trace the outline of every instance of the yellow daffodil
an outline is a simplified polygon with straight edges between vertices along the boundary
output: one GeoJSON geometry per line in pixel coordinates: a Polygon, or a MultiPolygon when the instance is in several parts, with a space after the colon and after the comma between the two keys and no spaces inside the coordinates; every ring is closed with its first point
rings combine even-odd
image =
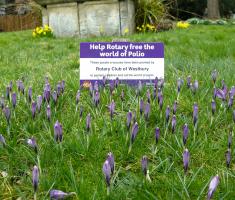
{"type": "Polygon", "coordinates": [[[176,28],[186,29],[191,25],[187,22],[179,21],[176,26],[178,27],[176,28]]]}

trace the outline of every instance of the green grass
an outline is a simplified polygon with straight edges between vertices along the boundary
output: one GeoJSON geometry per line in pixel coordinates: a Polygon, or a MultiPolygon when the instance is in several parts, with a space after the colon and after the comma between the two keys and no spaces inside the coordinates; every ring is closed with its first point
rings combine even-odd
{"type": "MultiPolygon", "coordinates": [[[[135,96],[135,89],[124,86],[118,87],[112,97],[116,103],[116,114],[113,121],[110,120],[107,106],[110,102],[109,90],[101,91],[101,103],[96,110],[87,91],[82,91],[80,104],[84,109],[82,120],[75,111],[75,98],[79,85],[79,41],[112,41],[111,37],[86,39],[80,40],[76,38],[64,39],[32,39],[30,31],[0,34],[0,93],[5,95],[6,87],[12,79],[14,85],[13,90],[17,92],[16,79],[23,79],[27,91],[28,86],[33,86],[33,97],[36,101],[37,95],[42,94],[46,75],[49,77],[51,87],[55,88],[58,81],[63,80],[67,81],[64,95],[59,97],[59,101],[55,111],[55,106],[51,102],[52,114],[52,119],[50,123],[45,118],[45,103],[41,113],[36,115],[36,119],[32,120],[30,107],[24,100],[23,96],[18,100],[15,112],[11,118],[11,129],[12,139],[7,134],[7,125],[4,115],[0,111],[0,133],[5,136],[7,143],[7,148],[0,147],[0,173],[7,172],[7,177],[0,176],[0,199],[33,199],[33,190],[31,180],[31,172],[33,167],[39,160],[41,169],[38,199],[49,199],[48,191],[52,188],[58,189],[68,192],[76,192],[77,196],[70,199],[205,199],[211,177],[218,173],[220,177],[220,183],[214,195],[214,199],[233,199],[235,195],[235,167],[233,157],[231,167],[227,169],[225,163],[225,152],[227,148],[227,139],[230,128],[235,126],[232,120],[232,110],[227,110],[220,106],[221,101],[217,99],[217,111],[212,125],[210,127],[211,113],[210,101],[212,97],[213,85],[211,78],[211,71],[216,68],[219,74],[216,86],[220,87],[223,78],[228,88],[235,84],[235,26],[193,26],[187,30],[173,30],[161,33],[137,34],[128,37],[130,41],[145,42],[165,42],[165,77],[164,102],[162,118],[157,103],[152,100],[150,120],[146,123],[137,112],[137,120],[139,124],[139,131],[130,154],[125,140],[128,133],[125,126],[126,114],[129,109],[133,111],[138,109],[138,100],[135,96]],[[184,85],[180,94],[177,115],[177,123],[175,136],[168,131],[164,139],[164,121],[165,109],[167,105],[172,106],[177,97],[176,84],[179,77],[185,80],[188,75],[199,81],[199,89],[194,96],[184,85]],[[106,186],[102,171],[102,166],[109,151],[113,152],[116,164],[115,174],[112,180],[110,197],[106,197],[106,186]],[[183,171],[182,160],[182,155],[184,148],[182,142],[182,125],[188,122],[190,130],[187,146],[191,155],[189,173],[185,176],[183,171]],[[57,119],[63,125],[64,138],[61,145],[56,144],[53,139],[53,126],[57,119]],[[147,155],[149,159],[149,167],[152,183],[145,182],[141,171],[140,160],[143,155],[147,155]],[[199,115],[198,134],[193,141],[192,106],[195,101],[199,106],[199,115]],[[38,156],[29,148],[25,145],[24,140],[32,136],[36,137],[39,148],[38,156]],[[87,145],[85,122],[88,112],[92,117],[92,130],[89,136],[89,145],[87,145]],[[160,142],[155,146],[154,137],[154,129],[159,126],[161,130],[160,142]],[[123,88],[125,92],[125,101],[122,106],[119,95],[123,88]]],[[[146,87],[140,95],[146,100],[146,87]]],[[[232,144],[232,157],[235,152],[232,144]]]]}

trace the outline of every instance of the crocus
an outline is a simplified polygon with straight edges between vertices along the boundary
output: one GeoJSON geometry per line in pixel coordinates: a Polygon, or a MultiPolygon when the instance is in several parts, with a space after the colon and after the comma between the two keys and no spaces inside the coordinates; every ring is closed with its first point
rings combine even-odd
{"type": "Polygon", "coordinates": [[[217,187],[219,183],[219,176],[217,175],[213,177],[210,182],[207,196],[207,200],[210,200],[213,196],[214,192],[215,192],[217,187]]]}
{"type": "Polygon", "coordinates": [[[153,99],[155,100],[157,96],[157,88],[154,88],[153,93],[153,99]]]}
{"type": "Polygon", "coordinates": [[[141,116],[144,110],[144,102],[142,98],[140,101],[140,112],[141,116]]]}
{"type": "Polygon", "coordinates": [[[156,89],[158,86],[158,77],[155,77],[154,82],[154,88],[156,89]]]}
{"type": "Polygon", "coordinates": [[[56,142],[62,142],[63,134],[62,126],[59,122],[58,120],[57,120],[54,126],[54,138],[56,142]]]}
{"type": "Polygon", "coordinates": [[[108,160],[106,160],[103,165],[103,174],[104,174],[107,186],[108,187],[110,187],[111,173],[111,168],[108,160]]]}
{"type": "Polygon", "coordinates": [[[217,74],[218,74],[216,70],[213,70],[211,74],[212,79],[215,85],[215,83],[217,78],[217,74]]]}
{"type": "Polygon", "coordinates": [[[150,90],[148,88],[147,93],[147,95],[146,93],[148,103],[150,103],[151,97],[150,90]]]}
{"type": "Polygon", "coordinates": [[[187,79],[187,87],[190,88],[191,82],[191,76],[188,76],[187,79]]]}
{"type": "Polygon", "coordinates": [[[198,107],[197,103],[194,103],[193,110],[193,120],[194,128],[196,126],[198,119],[198,107]]]}
{"type": "Polygon", "coordinates": [[[160,110],[162,110],[163,104],[163,96],[162,93],[159,97],[159,106],[160,110]]]}
{"type": "Polygon", "coordinates": [[[90,113],[89,113],[86,118],[86,128],[88,132],[90,131],[91,127],[91,117],[90,113]]]}
{"type": "Polygon", "coordinates": [[[100,96],[99,91],[96,91],[94,97],[94,103],[96,107],[97,107],[100,101],[100,96]]]}
{"type": "Polygon", "coordinates": [[[28,101],[31,102],[32,100],[32,87],[29,87],[28,92],[28,101]]]}
{"type": "Polygon", "coordinates": [[[141,164],[142,170],[145,176],[147,176],[148,163],[148,159],[147,156],[143,156],[141,160],[141,164]]]}
{"type": "Polygon", "coordinates": [[[216,93],[216,97],[218,97],[218,98],[223,100],[224,102],[226,99],[226,95],[223,90],[219,89],[217,89],[216,93]]]}
{"type": "Polygon", "coordinates": [[[127,127],[129,130],[131,123],[132,117],[132,113],[130,110],[127,114],[126,119],[127,117],[127,127]]]}
{"type": "Polygon", "coordinates": [[[34,191],[35,194],[38,188],[39,178],[39,170],[37,166],[35,166],[33,167],[32,176],[32,180],[34,191]]]}
{"type": "Polygon", "coordinates": [[[235,86],[232,86],[230,91],[231,97],[234,97],[235,93],[235,86]]]}
{"type": "Polygon", "coordinates": [[[147,102],[146,106],[145,107],[144,115],[146,120],[149,118],[150,112],[150,103],[147,102]]]}
{"type": "Polygon", "coordinates": [[[175,131],[176,125],[176,117],[177,116],[173,115],[172,120],[172,133],[176,132],[175,131]]]}
{"type": "Polygon", "coordinates": [[[181,89],[181,84],[182,86],[183,80],[180,78],[178,78],[177,81],[177,92],[179,93],[181,89]]]}
{"type": "Polygon", "coordinates": [[[158,101],[158,105],[160,103],[160,99],[162,95],[162,92],[160,88],[158,88],[157,99],[158,101]]]}
{"type": "Polygon", "coordinates": [[[158,143],[160,136],[160,128],[158,126],[155,130],[155,137],[156,145],[158,143]]]}
{"type": "Polygon", "coordinates": [[[6,144],[6,142],[4,137],[1,133],[0,136],[0,144],[1,142],[4,147],[6,144]]]}
{"type": "Polygon", "coordinates": [[[60,200],[65,199],[65,198],[74,194],[76,194],[74,192],[68,193],[64,192],[60,190],[56,190],[54,189],[50,191],[50,199],[53,200],[60,200]]]}
{"type": "Polygon", "coordinates": [[[51,119],[51,112],[50,105],[48,105],[46,109],[46,117],[49,122],[51,119]]]}
{"type": "Polygon", "coordinates": [[[21,91],[24,96],[24,89],[25,91],[24,85],[22,80],[20,80],[19,83],[19,91],[21,91]]]}
{"type": "Polygon", "coordinates": [[[35,118],[36,112],[37,104],[34,100],[33,102],[32,100],[31,109],[33,120],[35,118]]]}
{"type": "Polygon", "coordinates": [[[10,81],[9,86],[10,91],[12,91],[13,83],[14,82],[10,81]]]}
{"type": "Polygon", "coordinates": [[[216,103],[213,99],[211,102],[212,114],[213,116],[215,114],[216,108],[216,103]]]}
{"type": "Polygon", "coordinates": [[[185,145],[187,141],[189,130],[188,126],[186,123],[183,127],[183,144],[185,145]]]}
{"type": "Polygon", "coordinates": [[[166,109],[165,116],[166,114],[166,123],[170,122],[169,121],[170,115],[170,106],[168,105],[166,109]]]}
{"type": "Polygon", "coordinates": [[[107,77],[103,76],[102,81],[102,86],[105,87],[106,83],[106,78],[107,77]]]}
{"type": "Polygon", "coordinates": [[[107,159],[109,163],[112,175],[114,173],[115,165],[114,157],[112,153],[110,151],[107,156],[107,159]]]}
{"type": "Polygon", "coordinates": [[[36,153],[37,151],[37,146],[36,139],[34,137],[30,137],[32,138],[26,140],[27,145],[32,148],[33,148],[36,153]]]}
{"type": "Polygon", "coordinates": [[[61,84],[61,82],[58,82],[57,87],[57,94],[59,97],[62,91],[61,84]]]}
{"type": "Polygon", "coordinates": [[[17,100],[17,96],[15,92],[13,92],[12,95],[11,94],[13,108],[17,107],[16,106],[17,100]]]}
{"type": "Polygon", "coordinates": [[[115,87],[117,88],[119,84],[119,78],[117,77],[115,81],[115,87]]]}
{"type": "Polygon", "coordinates": [[[189,165],[190,154],[188,150],[189,149],[185,149],[183,153],[183,165],[185,173],[187,172],[189,165]]]}
{"type": "Polygon", "coordinates": [[[233,97],[232,97],[230,98],[229,99],[228,104],[228,108],[231,108],[233,105],[233,97]]]}
{"type": "Polygon", "coordinates": [[[142,84],[141,80],[139,80],[138,85],[138,94],[139,96],[142,90],[142,84]]]}
{"type": "Polygon", "coordinates": [[[9,107],[8,108],[8,104],[3,110],[4,114],[8,124],[10,123],[11,111],[9,107]]]}
{"type": "Polygon", "coordinates": [[[53,91],[52,96],[52,98],[55,105],[57,102],[57,98],[58,96],[57,91],[53,91]]]}
{"type": "Polygon", "coordinates": [[[43,96],[45,102],[46,100],[49,104],[50,100],[50,84],[46,84],[44,89],[43,96]]]}
{"type": "Polygon", "coordinates": [[[228,140],[228,148],[231,148],[232,142],[232,133],[229,133],[228,140]]]}
{"type": "Polygon", "coordinates": [[[132,145],[134,141],[138,132],[139,126],[138,128],[138,124],[136,121],[132,128],[131,135],[131,143],[132,145]]]}
{"type": "Polygon", "coordinates": [[[0,105],[1,109],[3,109],[5,105],[5,101],[4,96],[3,94],[0,100],[0,105]]]}
{"type": "Polygon", "coordinates": [[[228,149],[225,154],[226,158],[226,166],[229,168],[231,160],[231,149],[228,149]]]}
{"type": "Polygon", "coordinates": [[[10,97],[10,89],[8,85],[6,88],[6,97],[9,101],[10,97]]]}
{"type": "Polygon", "coordinates": [[[99,85],[97,81],[95,81],[94,85],[94,89],[95,91],[99,91],[99,85]]]}
{"type": "Polygon", "coordinates": [[[113,117],[115,110],[115,103],[113,99],[109,106],[110,116],[112,120],[113,118],[113,117]]]}
{"type": "Polygon", "coordinates": [[[109,86],[111,96],[115,88],[115,80],[111,80],[109,86]]]}
{"type": "Polygon", "coordinates": [[[178,102],[176,101],[174,101],[173,108],[173,114],[175,115],[177,110],[178,102]]]}
{"type": "Polygon", "coordinates": [[[42,101],[43,99],[41,95],[40,94],[37,98],[37,107],[39,113],[41,110],[42,101]]]}

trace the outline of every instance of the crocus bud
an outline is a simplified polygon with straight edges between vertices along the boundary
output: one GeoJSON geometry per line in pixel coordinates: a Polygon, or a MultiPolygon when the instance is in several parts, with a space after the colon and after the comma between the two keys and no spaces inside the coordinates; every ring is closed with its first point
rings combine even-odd
{"type": "Polygon", "coordinates": [[[170,106],[168,105],[166,109],[165,116],[166,114],[166,123],[170,122],[169,121],[170,115],[170,106]]]}
{"type": "Polygon", "coordinates": [[[142,98],[140,101],[140,113],[142,116],[144,109],[144,102],[142,98]]]}
{"type": "Polygon", "coordinates": [[[217,78],[217,74],[218,74],[216,70],[213,70],[211,74],[212,79],[215,85],[215,83],[217,78]]]}
{"type": "Polygon", "coordinates": [[[17,96],[15,92],[13,92],[12,95],[11,94],[13,108],[17,107],[16,106],[17,100],[17,96]]]}
{"type": "Polygon", "coordinates": [[[96,107],[97,107],[100,101],[100,96],[99,91],[96,91],[94,97],[94,103],[96,107]]]}
{"type": "Polygon", "coordinates": [[[52,98],[55,105],[57,102],[57,100],[58,96],[57,91],[53,91],[52,96],[52,98]]]}
{"type": "Polygon", "coordinates": [[[215,114],[216,108],[216,103],[213,99],[211,102],[212,114],[213,116],[215,114]]]}
{"type": "Polygon", "coordinates": [[[117,77],[115,81],[115,87],[117,88],[119,84],[119,78],[117,77]]]}
{"type": "Polygon", "coordinates": [[[174,101],[173,108],[173,114],[175,115],[177,110],[178,102],[176,101],[174,101]]]}
{"type": "Polygon", "coordinates": [[[43,94],[44,102],[45,100],[48,104],[50,101],[50,93],[51,95],[50,89],[50,85],[48,84],[46,84],[44,90],[43,94]]]}
{"type": "Polygon", "coordinates": [[[158,88],[157,98],[158,102],[159,105],[160,103],[160,99],[162,95],[162,92],[160,88],[158,88]]]}
{"type": "Polygon", "coordinates": [[[37,98],[37,107],[39,113],[41,110],[42,101],[43,99],[41,95],[40,94],[37,98]]]}
{"type": "Polygon", "coordinates": [[[112,120],[114,115],[115,109],[115,103],[113,99],[111,103],[109,106],[110,116],[112,120]]]}
{"type": "Polygon", "coordinates": [[[154,88],[153,95],[153,99],[155,100],[157,96],[157,88],[154,88]]]}
{"type": "Polygon", "coordinates": [[[107,156],[107,159],[109,163],[112,175],[114,173],[115,165],[114,157],[112,153],[110,151],[107,156]]]}
{"type": "Polygon", "coordinates": [[[109,87],[110,91],[111,96],[112,95],[115,88],[115,82],[116,81],[112,80],[111,79],[109,87]]]}
{"type": "Polygon", "coordinates": [[[213,196],[214,192],[215,192],[217,187],[219,183],[219,176],[217,175],[213,177],[210,182],[207,196],[207,200],[210,200],[213,196]]]}
{"type": "Polygon", "coordinates": [[[46,109],[46,117],[49,122],[51,119],[51,111],[49,103],[46,109]]]}
{"type": "Polygon", "coordinates": [[[132,113],[130,110],[127,114],[126,119],[127,117],[127,127],[129,130],[131,123],[132,117],[132,113]]]}
{"type": "Polygon", "coordinates": [[[156,145],[158,143],[160,136],[160,128],[158,126],[155,130],[155,135],[156,145]]]}
{"type": "Polygon", "coordinates": [[[231,149],[228,149],[225,154],[226,158],[226,166],[229,168],[231,160],[231,149]]]}
{"type": "Polygon", "coordinates": [[[2,97],[0,99],[0,105],[1,109],[3,109],[5,105],[5,101],[4,96],[3,94],[2,97]]]}
{"type": "Polygon", "coordinates": [[[172,120],[172,133],[176,132],[175,131],[176,125],[176,117],[177,116],[173,115],[172,120]]]}
{"type": "Polygon", "coordinates": [[[76,105],[79,103],[80,99],[80,90],[78,90],[76,96],[76,105]]]}
{"type": "Polygon", "coordinates": [[[6,88],[6,97],[9,101],[10,97],[10,89],[8,85],[6,88]]]}
{"type": "Polygon", "coordinates": [[[59,97],[62,91],[61,84],[62,83],[58,82],[57,87],[57,94],[59,97]]]}
{"type": "Polygon", "coordinates": [[[147,95],[146,93],[148,103],[150,103],[151,97],[150,90],[148,88],[147,93],[147,95]]]}
{"type": "Polygon", "coordinates": [[[154,82],[154,87],[155,89],[158,88],[158,77],[155,77],[154,82]]]}
{"type": "Polygon", "coordinates": [[[181,89],[181,84],[182,86],[183,80],[180,78],[178,78],[177,83],[177,92],[179,93],[181,89]]]}
{"type": "Polygon", "coordinates": [[[97,91],[99,91],[99,86],[98,81],[95,81],[94,86],[95,93],[97,91]]]}
{"type": "Polygon", "coordinates": [[[162,93],[159,97],[159,106],[160,110],[162,110],[163,104],[163,96],[162,93]]]}
{"type": "Polygon", "coordinates": [[[22,80],[20,80],[19,83],[19,90],[24,96],[24,92],[25,90],[24,85],[22,80]]]}
{"type": "Polygon", "coordinates": [[[28,101],[31,102],[32,100],[32,87],[29,87],[28,92],[28,101]]]}
{"type": "Polygon", "coordinates": [[[193,120],[194,128],[196,126],[198,119],[198,106],[195,102],[194,104],[193,109],[193,120]]]}
{"type": "Polygon", "coordinates": [[[86,118],[86,128],[88,132],[90,131],[91,127],[91,117],[90,113],[89,113],[86,118]]]}
{"type": "Polygon", "coordinates": [[[183,165],[185,173],[187,172],[189,165],[190,154],[188,150],[189,149],[185,149],[183,153],[183,165]]]}
{"type": "Polygon", "coordinates": [[[228,148],[231,148],[232,142],[232,133],[230,131],[228,138],[228,148]]]}
{"type": "Polygon", "coordinates": [[[61,85],[61,92],[64,93],[65,87],[65,82],[66,81],[62,80],[61,85]]]}
{"type": "Polygon", "coordinates": [[[139,126],[138,128],[138,124],[136,121],[132,128],[131,135],[131,143],[132,145],[134,141],[138,132],[139,126]]]}
{"type": "Polygon", "coordinates": [[[14,82],[10,81],[9,86],[10,91],[12,91],[13,83],[14,82]]]}
{"type": "Polygon", "coordinates": [[[103,170],[103,174],[104,174],[107,186],[108,187],[110,187],[111,173],[111,168],[108,160],[106,160],[103,165],[103,169],[101,170],[103,170]]]}
{"type": "Polygon", "coordinates": [[[148,120],[150,113],[150,103],[147,102],[146,106],[145,107],[144,115],[146,120],[148,120]]]}
{"type": "Polygon", "coordinates": [[[32,148],[33,148],[36,153],[37,153],[37,146],[36,139],[34,137],[30,137],[32,138],[26,140],[27,145],[32,148]]]}
{"type": "Polygon", "coordinates": [[[4,137],[1,133],[0,135],[0,144],[1,142],[3,146],[6,146],[6,142],[4,137]]]}
{"type": "Polygon", "coordinates": [[[142,90],[142,83],[139,79],[138,86],[138,95],[140,95],[142,90]]]}
{"type": "Polygon", "coordinates": [[[58,120],[57,120],[54,126],[54,138],[56,142],[62,142],[63,134],[62,126],[59,122],[58,120]]]}
{"type": "Polygon", "coordinates": [[[8,124],[10,123],[11,111],[9,107],[8,108],[8,104],[3,110],[4,114],[8,124]]]}
{"type": "Polygon", "coordinates": [[[56,190],[54,189],[50,191],[50,199],[53,200],[59,200],[64,199],[73,194],[76,194],[74,193],[66,193],[60,190],[56,190]]]}
{"type": "Polygon", "coordinates": [[[106,77],[104,75],[102,81],[102,86],[105,87],[106,83],[106,77]]]}
{"type": "Polygon", "coordinates": [[[32,100],[31,109],[33,120],[35,117],[36,113],[37,103],[33,101],[32,100]]]}
{"type": "Polygon", "coordinates": [[[35,166],[33,167],[32,176],[32,180],[34,191],[34,193],[36,193],[38,188],[39,178],[39,170],[37,166],[35,166]]]}
{"type": "Polygon", "coordinates": [[[143,156],[141,160],[141,164],[142,170],[145,176],[147,176],[148,163],[148,159],[147,156],[143,156]]]}
{"type": "Polygon", "coordinates": [[[199,87],[199,85],[198,80],[195,80],[194,85],[195,90],[197,91],[199,87]]]}
{"type": "Polygon", "coordinates": [[[187,141],[189,130],[188,126],[186,123],[183,127],[183,144],[185,145],[187,141]]]}
{"type": "Polygon", "coordinates": [[[187,87],[190,88],[191,82],[191,76],[188,76],[187,79],[187,87]]]}

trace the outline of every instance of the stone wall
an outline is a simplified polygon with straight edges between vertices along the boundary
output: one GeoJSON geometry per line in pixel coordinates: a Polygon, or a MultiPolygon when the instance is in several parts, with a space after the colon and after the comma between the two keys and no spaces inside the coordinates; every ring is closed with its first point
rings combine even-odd
{"type": "Polygon", "coordinates": [[[134,32],[135,28],[135,19],[134,21],[135,13],[134,4],[132,0],[126,0],[122,1],[114,0],[107,0],[105,1],[87,1],[83,3],[76,2],[70,3],[57,4],[47,5],[45,10],[42,11],[43,17],[43,24],[49,24],[52,28],[56,36],[61,37],[69,37],[78,36],[82,38],[86,37],[107,36],[118,36],[126,34],[130,34],[134,32]]]}

